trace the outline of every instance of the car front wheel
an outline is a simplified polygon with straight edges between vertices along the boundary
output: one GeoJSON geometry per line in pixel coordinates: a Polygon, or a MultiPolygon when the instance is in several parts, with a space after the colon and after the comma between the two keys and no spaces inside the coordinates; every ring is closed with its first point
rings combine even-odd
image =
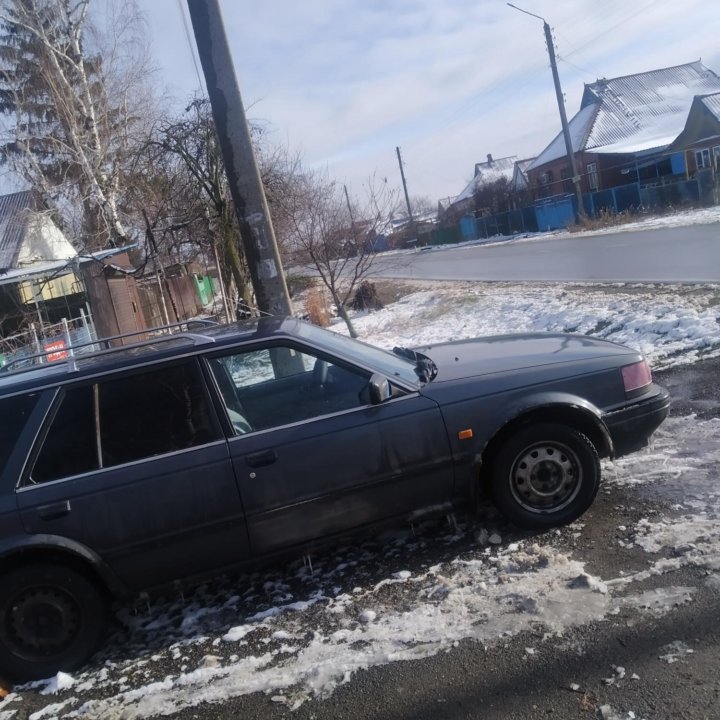
{"type": "Polygon", "coordinates": [[[496,455],[491,469],[493,497],[498,507],[515,525],[530,529],[541,529],[570,523],[585,512],[592,503],[597,493],[600,479],[600,466],[597,450],[585,435],[569,427],[559,424],[545,423],[525,427],[508,439],[496,455]]]}
{"type": "Polygon", "coordinates": [[[0,578],[0,671],[15,680],[28,680],[49,677],[61,670],[73,670],[86,662],[97,648],[105,635],[108,619],[108,604],[100,589],[86,577],[75,570],[61,565],[33,564],[9,572],[0,578]]]}

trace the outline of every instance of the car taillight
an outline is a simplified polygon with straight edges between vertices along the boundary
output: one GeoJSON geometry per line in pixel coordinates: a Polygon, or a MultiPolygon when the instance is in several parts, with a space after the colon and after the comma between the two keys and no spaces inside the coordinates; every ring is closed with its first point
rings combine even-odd
{"type": "Polygon", "coordinates": [[[651,384],[652,380],[650,368],[646,360],[623,367],[621,371],[623,380],[624,388],[626,392],[631,392],[639,389],[651,384]]]}

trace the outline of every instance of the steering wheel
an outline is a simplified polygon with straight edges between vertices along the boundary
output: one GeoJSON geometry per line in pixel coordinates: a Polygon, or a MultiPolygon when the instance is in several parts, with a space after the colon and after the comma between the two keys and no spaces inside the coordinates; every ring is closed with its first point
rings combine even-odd
{"type": "Polygon", "coordinates": [[[252,431],[252,427],[248,421],[243,415],[228,407],[227,410],[231,423],[236,434],[244,434],[252,431]]]}

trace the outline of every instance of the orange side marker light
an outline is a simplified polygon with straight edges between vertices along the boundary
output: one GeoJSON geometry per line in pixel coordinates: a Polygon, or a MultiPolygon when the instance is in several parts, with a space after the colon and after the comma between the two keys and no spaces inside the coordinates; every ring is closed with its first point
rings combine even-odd
{"type": "Polygon", "coordinates": [[[465,429],[458,432],[458,438],[461,440],[469,439],[473,437],[473,433],[472,429],[465,429]]]}

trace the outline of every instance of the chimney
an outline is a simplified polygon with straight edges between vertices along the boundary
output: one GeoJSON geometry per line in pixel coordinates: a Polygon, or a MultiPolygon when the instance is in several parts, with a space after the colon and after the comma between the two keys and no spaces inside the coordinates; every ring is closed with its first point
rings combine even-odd
{"type": "Polygon", "coordinates": [[[493,159],[492,154],[488,153],[487,156],[487,164],[491,167],[493,163],[493,159]]]}

